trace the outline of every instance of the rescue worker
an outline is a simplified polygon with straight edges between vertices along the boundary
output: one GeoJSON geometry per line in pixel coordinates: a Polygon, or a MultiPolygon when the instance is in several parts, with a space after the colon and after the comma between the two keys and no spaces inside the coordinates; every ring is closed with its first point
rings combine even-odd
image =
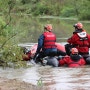
{"type": "Polygon", "coordinates": [[[59,66],[61,66],[65,65],[69,67],[73,67],[73,68],[82,66],[86,64],[85,60],[84,59],[81,55],[78,54],[78,50],[76,48],[72,48],[71,51],[71,52],[70,56],[67,55],[63,58],[59,60],[59,66]]]}
{"type": "MultiPolygon", "coordinates": [[[[37,63],[38,61],[39,60],[46,56],[53,56],[57,55],[57,49],[55,44],[56,40],[56,36],[52,31],[52,25],[50,24],[48,24],[44,26],[44,33],[39,37],[38,41],[38,45],[35,56],[34,57],[35,62],[37,63]],[[38,55],[38,56],[37,57],[37,55],[38,55]]],[[[54,67],[55,66],[58,66],[58,60],[54,61],[55,63],[54,67]]],[[[62,54],[66,55],[66,53],[60,52],[60,54],[62,54]]]]}
{"type": "Polygon", "coordinates": [[[73,47],[77,48],[79,52],[80,56],[81,54],[87,62],[88,65],[90,62],[90,60],[86,58],[90,57],[89,55],[90,41],[90,35],[88,34],[87,33],[83,28],[83,24],[79,22],[78,23],[74,25],[75,29],[75,32],[74,30],[73,35],[66,41],[70,44],[66,44],[65,47],[67,54],[70,55],[70,54],[69,50],[70,52],[69,48],[70,49],[73,47]]]}

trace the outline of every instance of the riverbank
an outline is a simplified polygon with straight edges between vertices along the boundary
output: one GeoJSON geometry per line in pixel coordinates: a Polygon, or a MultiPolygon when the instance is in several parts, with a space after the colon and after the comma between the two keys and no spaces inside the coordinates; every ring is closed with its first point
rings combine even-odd
{"type": "Polygon", "coordinates": [[[29,83],[23,82],[25,81],[20,81],[15,79],[11,79],[3,78],[0,77],[0,90],[48,90],[43,87],[36,86],[29,83]]]}

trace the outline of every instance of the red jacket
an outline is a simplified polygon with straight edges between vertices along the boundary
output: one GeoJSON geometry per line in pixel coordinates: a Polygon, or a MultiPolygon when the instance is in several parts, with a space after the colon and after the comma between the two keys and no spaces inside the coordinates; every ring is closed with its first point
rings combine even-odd
{"type": "Polygon", "coordinates": [[[44,37],[44,48],[52,48],[56,47],[55,42],[56,42],[56,38],[55,34],[54,34],[51,32],[45,32],[43,33],[44,37]]]}
{"type": "Polygon", "coordinates": [[[69,66],[67,67],[79,67],[86,64],[85,60],[81,57],[78,57],[80,58],[76,61],[69,56],[65,56],[63,59],[59,60],[59,65],[61,66],[66,64],[67,65],[69,66]]]}
{"type": "Polygon", "coordinates": [[[81,32],[77,33],[77,32],[73,34],[73,36],[66,41],[71,44],[76,48],[78,49],[79,53],[88,54],[89,53],[90,41],[90,35],[88,35],[84,30],[81,32]]]}

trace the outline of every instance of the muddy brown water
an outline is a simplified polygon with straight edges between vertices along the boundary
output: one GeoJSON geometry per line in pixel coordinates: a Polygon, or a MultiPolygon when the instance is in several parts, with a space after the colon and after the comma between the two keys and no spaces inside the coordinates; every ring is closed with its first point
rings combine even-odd
{"type": "Polygon", "coordinates": [[[35,65],[37,66],[33,66],[30,68],[26,68],[28,69],[24,68],[16,69],[8,68],[4,69],[0,68],[0,77],[3,77],[11,79],[15,79],[23,81],[34,84],[34,85],[38,85],[38,84],[40,80],[42,81],[42,85],[46,85],[44,86],[49,87],[49,90],[89,90],[90,88],[90,66],[86,66],[79,68],[72,68],[60,67],[54,68],[50,66],[45,66],[35,65]]]}
{"type": "Polygon", "coordinates": [[[10,79],[15,79],[27,82],[32,84],[37,85],[41,83],[41,87],[43,85],[49,88],[47,89],[50,90],[89,90],[90,88],[90,66],[88,65],[89,66],[84,66],[79,68],[75,68],[61,67],[54,67],[48,66],[34,65],[29,62],[26,63],[33,65],[32,66],[31,68],[18,68],[20,69],[6,68],[7,69],[0,68],[0,77],[4,77],[10,79]]]}

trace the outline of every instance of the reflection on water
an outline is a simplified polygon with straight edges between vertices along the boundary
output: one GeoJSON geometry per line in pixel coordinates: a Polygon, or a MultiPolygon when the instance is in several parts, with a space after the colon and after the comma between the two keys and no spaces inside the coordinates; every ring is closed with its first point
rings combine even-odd
{"type": "MultiPolygon", "coordinates": [[[[89,73],[90,69],[89,68],[90,66],[86,66],[79,68],[74,68],[58,67],[54,67],[54,68],[50,66],[45,66],[35,65],[30,68],[22,68],[18,69],[8,68],[4,69],[0,68],[0,77],[3,77],[11,79],[16,79],[27,82],[37,85],[39,79],[41,79],[43,84],[44,85],[49,88],[47,89],[50,90],[89,90],[90,86],[90,71],[89,73]]],[[[18,44],[24,46],[26,45],[28,47],[27,45],[31,45],[30,46],[33,44],[18,44]]],[[[65,43],[66,42],[62,43],[60,43],[64,45],[65,43]]],[[[29,65],[29,62],[28,63],[29,65]]]]}

